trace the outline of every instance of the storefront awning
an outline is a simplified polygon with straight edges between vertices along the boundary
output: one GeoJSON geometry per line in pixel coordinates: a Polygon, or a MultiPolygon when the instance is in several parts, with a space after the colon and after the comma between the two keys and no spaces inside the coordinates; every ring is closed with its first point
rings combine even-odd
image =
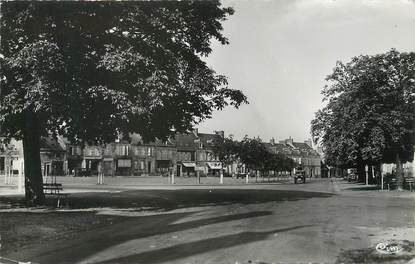
{"type": "Polygon", "coordinates": [[[222,169],[222,164],[219,162],[207,162],[207,166],[208,165],[210,169],[222,169]]]}
{"type": "Polygon", "coordinates": [[[189,168],[192,167],[196,167],[196,163],[190,162],[183,162],[182,165],[189,168]]]}

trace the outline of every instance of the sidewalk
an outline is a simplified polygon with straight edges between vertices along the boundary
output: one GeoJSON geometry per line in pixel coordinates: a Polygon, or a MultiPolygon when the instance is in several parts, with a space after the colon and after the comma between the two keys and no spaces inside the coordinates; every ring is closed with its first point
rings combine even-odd
{"type": "MultiPolygon", "coordinates": [[[[196,186],[204,187],[211,186],[240,186],[268,184],[284,184],[291,183],[293,179],[287,178],[258,178],[256,181],[254,177],[249,179],[249,184],[246,184],[246,179],[239,178],[223,177],[223,184],[220,183],[220,177],[200,177],[200,184],[197,177],[175,177],[173,185],[170,178],[171,177],[153,176],[117,176],[113,177],[109,176],[104,177],[104,185],[97,185],[98,180],[97,176],[87,177],[59,176],[56,178],[56,182],[62,184],[64,189],[64,193],[69,192],[78,192],[93,191],[91,192],[107,191],[112,189],[147,188],[176,188],[181,186],[185,187],[196,186]]],[[[11,184],[5,184],[4,179],[0,175],[0,195],[18,195],[17,188],[17,177],[13,177],[11,184]]],[[[49,177],[44,182],[51,182],[53,178],[49,177]]]]}

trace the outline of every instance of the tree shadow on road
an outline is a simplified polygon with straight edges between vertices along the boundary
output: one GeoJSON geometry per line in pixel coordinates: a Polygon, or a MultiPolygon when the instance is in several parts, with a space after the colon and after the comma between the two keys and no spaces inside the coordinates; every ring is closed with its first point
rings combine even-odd
{"type": "Polygon", "coordinates": [[[182,208],[196,207],[217,205],[240,204],[253,204],[269,202],[294,201],[315,198],[325,198],[330,197],[335,194],[328,193],[284,190],[268,190],[246,189],[193,189],[189,190],[147,190],[125,191],[121,193],[88,193],[71,195],[68,201],[70,208],[90,208],[99,207],[122,208],[138,208],[143,207],[147,210],[170,210],[182,208]]]}
{"type": "MultiPolygon", "coordinates": [[[[326,198],[335,195],[331,193],[301,191],[283,190],[239,189],[188,189],[184,190],[136,190],[117,192],[101,192],[77,193],[71,194],[62,202],[69,209],[76,209],[99,208],[104,207],[118,209],[135,208],[139,210],[142,208],[147,211],[152,210],[158,211],[162,210],[167,211],[182,208],[197,207],[204,206],[233,204],[237,203],[242,204],[253,204],[269,202],[294,201],[315,198],[326,198]]],[[[18,196],[0,196],[0,209],[7,209],[12,208],[25,207],[24,200],[18,196]]],[[[52,209],[56,204],[56,199],[47,199],[47,203],[52,209]]]]}
{"type": "Polygon", "coordinates": [[[245,232],[229,235],[201,240],[193,242],[185,243],[173,246],[150,251],[148,251],[120,258],[114,258],[98,263],[160,263],[165,262],[167,263],[173,260],[179,259],[216,250],[224,249],[249,243],[265,240],[271,235],[278,233],[294,230],[311,226],[312,225],[303,225],[286,228],[277,229],[261,232],[245,232]]]}
{"type": "MultiPolygon", "coordinates": [[[[192,213],[175,213],[161,214],[148,216],[132,217],[113,225],[96,230],[79,234],[79,238],[74,238],[69,241],[53,242],[45,244],[40,248],[29,253],[31,260],[41,263],[49,263],[53,260],[56,263],[73,263],[117,245],[138,239],[182,231],[195,228],[232,221],[241,220],[271,215],[271,211],[255,211],[246,213],[227,215],[204,219],[194,220],[181,223],[173,224],[179,220],[192,215],[192,213]]],[[[23,254],[22,250],[19,254],[23,254]]]]}
{"type": "MultiPolygon", "coordinates": [[[[327,198],[335,195],[330,193],[278,190],[236,189],[197,189],[195,190],[143,190],[125,191],[117,193],[81,193],[71,194],[67,201],[69,205],[66,212],[55,210],[50,210],[34,212],[30,209],[26,212],[19,212],[20,217],[30,217],[30,223],[39,227],[47,226],[52,221],[52,228],[58,231],[57,235],[53,237],[57,242],[46,241],[47,245],[40,247],[38,242],[45,242],[40,239],[33,239],[25,242],[29,249],[34,249],[31,254],[27,252],[26,256],[34,257],[40,263],[48,263],[57,258],[53,263],[68,263],[72,263],[77,259],[81,259],[111,247],[133,239],[142,238],[190,229],[223,222],[269,215],[268,211],[256,211],[244,214],[226,215],[212,218],[190,221],[184,223],[172,224],[185,217],[192,216],[191,212],[178,212],[166,213],[171,210],[198,207],[237,204],[246,205],[273,202],[295,201],[314,198],[327,198]],[[106,215],[96,215],[94,209],[100,210],[100,208],[120,209],[130,211],[132,216],[106,215]],[[87,213],[83,224],[71,231],[65,229],[80,217],[72,219],[74,215],[69,212],[78,212],[82,215],[87,213]],[[88,221],[95,221],[93,215],[102,222],[104,226],[88,224],[88,221]],[[58,224],[54,219],[55,213],[61,216],[58,224]],[[44,217],[31,217],[31,213],[44,215],[44,217]],[[71,234],[68,240],[59,238],[66,237],[67,230],[71,234]],[[145,211],[153,215],[142,216],[141,211],[145,211]],[[87,212],[79,212],[79,209],[87,209],[87,212]]],[[[11,211],[10,216],[19,213],[11,211]]],[[[1,202],[6,197],[0,197],[1,202]]],[[[21,254],[18,252],[10,252],[14,254],[21,254]]],[[[17,216],[16,223],[20,223],[17,216]]],[[[11,199],[10,203],[16,200],[11,199]]],[[[13,208],[13,204],[9,206],[13,208]]]]}

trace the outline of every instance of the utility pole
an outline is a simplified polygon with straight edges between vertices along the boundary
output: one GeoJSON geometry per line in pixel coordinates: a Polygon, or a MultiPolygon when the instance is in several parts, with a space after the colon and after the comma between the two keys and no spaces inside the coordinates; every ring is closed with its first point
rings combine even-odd
{"type": "Polygon", "coordinates": [[[171,184],[175,184],[174,173],[174,167],[172,167],[171,174],[171,184]]]}
{"type": "Polygon", "coordinates": [[[220,184],[223,184],[223,167],[220,171],[220,184]]]}

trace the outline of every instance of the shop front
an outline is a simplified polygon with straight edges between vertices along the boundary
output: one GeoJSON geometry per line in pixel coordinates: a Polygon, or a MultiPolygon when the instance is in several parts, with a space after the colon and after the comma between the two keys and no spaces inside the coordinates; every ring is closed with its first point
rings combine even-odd
{"type": "Polygon", "coordinates": [[[183,162],[177,166],[177,175],[180,176],[195,176],[195,172],[196,164],[195,162],[183,162]]]}
{"type": "Polygon", "coordinates": [[[222,163],[220,162],[207,162],[208,170],[208,175],[216,176],[220,175],[220,171],[222,168],[222,163]]]}
{"type": "Polygon", "coordinates": [[[118,159],[116,165],[116,175],[123,176],[130,176],[131,174],[131,159],[118,159]]]}

